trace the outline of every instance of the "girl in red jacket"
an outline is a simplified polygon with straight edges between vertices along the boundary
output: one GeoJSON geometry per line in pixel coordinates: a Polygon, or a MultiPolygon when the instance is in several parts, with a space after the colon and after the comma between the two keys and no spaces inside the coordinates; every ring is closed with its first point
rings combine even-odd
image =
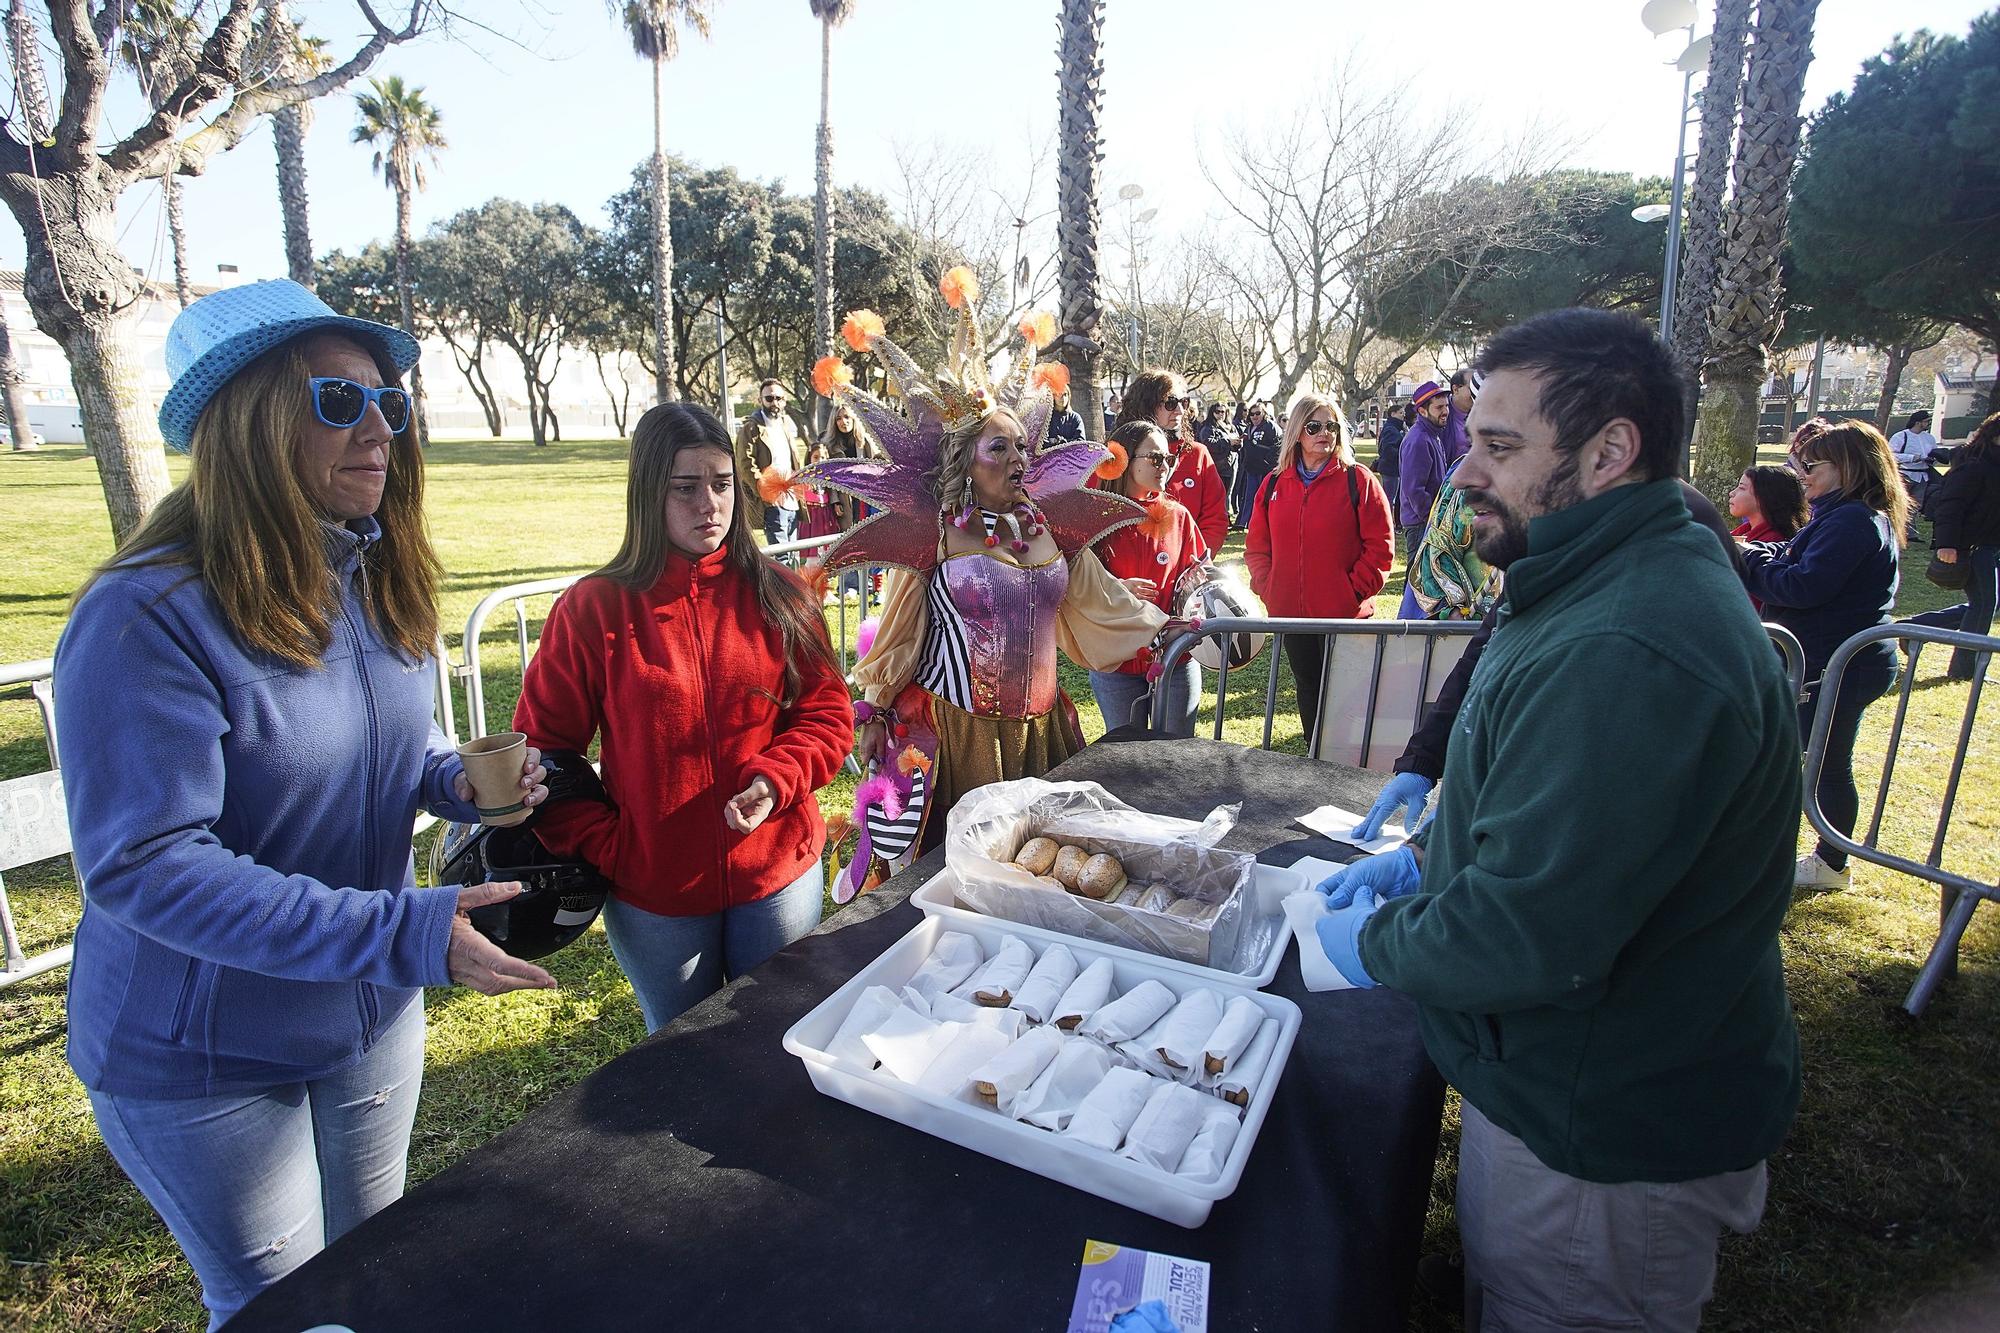
{"type": "Polygon", "coordinates": [[[728,435],[715,417],[699,407],[665,403],[646,412],[633,431],[625,538],[613,562],[576,584],[551,610],[513,718],[535,746],[582,751],[600,737],[602,778],[616,809],[573,801],[546,813],[537,830],[558,854],[581,855],[615,883],[603,917],[614,953],[635,988],[649,1033],[814,927],[822,914],[824,825],[813,795],[842,764],[854,728],[850,698],[833,656],[818,602],[797,578],[763,555],[749,526],[728,435]]]}
{"type": "MultiPolygon", "coordinates": [[[[1103,465],[1097,484],[1145,506],[1148,516],[1139,524],[1122,527],[1093,547],[1107,570],[1139,598],[1172,616],[1179,612],[1173,596],[1184,573],[1204,567],[1211,552],[1187,507],[1163,493],[1173,461],[1166,435],[1150,422],[1130,422],[1112,432],[1113,460],[1103,465]],[[1125,459],[1122,469],[1116,466],[1121,450],[1125,459]]],[[[1150,647],[1109,671],[1090,670],[1090,684],[1108,731],[1130,722],[1133,707],[1149,695],[1149,672],[1155,661],[1154,651],[1150,647]]],[[[1166,690],[1167,714],[1164,730],[1168,735],[1191,736],[1202,693],[1200,667],[1190,655],[1171,678],[1151,687],[1166,690]]]]}
{"type": "MultiPolygon", "coordinates": [[[[1383,588],[1394,558],[1387,496],[1373,473],[1355,461],[1344,420],[1333,400],[1308,392],[1294,403],[1287,422],[1277,467],[1255,495],[1245,548],[1252,587],[1272,616],[1329,619],[1365,618],[1372,615],[1372,597],[1383,588]]],[[[1296,681],[1300,720],[1309,738],[1318,724],[1326,640],[1320,635],[1282,635],[1285,653],[1296,681]]]]}
{"type": "Polygon", "coordinates": [[[1133,377],[1124,394],[1115,428],[1136,421],[1155,425],[1166,435],[1172,464],[1164,491],[1191,512],[1196,526],[1211,551],[1220,551],[1229,528],[1225,485],[1207,448],[1195,439],[1189,417],[1188,389],[1179,374],[1153,367],[1133,377]]]}

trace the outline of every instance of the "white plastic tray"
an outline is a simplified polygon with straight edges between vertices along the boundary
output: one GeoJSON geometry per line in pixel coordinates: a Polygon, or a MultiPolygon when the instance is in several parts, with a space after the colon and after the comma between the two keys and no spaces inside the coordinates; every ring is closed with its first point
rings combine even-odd
{"type": "MultiPolygon", "coordinates": [[[[1235,1191],[1267,1114],[1300,1025],[1302,1011],[1289,1000],[1226,984],[1219,987],[1225,994],[1247,994],[1280,1024],[1277,1044],[1264,1077],[1243,1114],[1241,1129],[1218,1181],[1201,1185],[1115,1155],[1095,1151],[1055,1134],[1014,1121],[995,1110],[929,1093],[888,1075],[833,1056],[826,1049],[862,991],[877,984],[899,990],[929,955],[939,935],[949,928],[975,937],[990,957],[1006,934],[1018,934],[1040,953],[1046,933],[966,913],[967,923],[932,917],[916,927],[794,1025],[784,1037],[784,1049],[802,1059],[816,1088],[825,1094],[996,1159],[1184,1227],[1200,1227],[1216,1201],[1235,1191]]],[[[1082,966],[1108,957],[1120,994],[1148,978],[1157,978],[1177,995],[1218,984],[1210,977],[1156,965],[1156,960],[1053,935],[1071,949],[1082,966]]]]}
{"type": "Polygon", "coordinates": [[[1064,942],[1073,948],[1084,944],[1109,956],[1132,959],[1199,978],[1208,983],[1263,988],[1274,980],[1286,947],[1292,937],[1284,917],[1282,901],[1292,893],[1309,886],[1303,875],[1292,869],[1275,867],[1257,863],[1247,900],[1254,921],[1271,925],[1268,944],[1256,972],[1240,973],[1221,968],[1205,967],[1178,959],[989,916],[959,904],[956,875],[947,867],[911,894],[910,901],[926,914],[946,918],[954,929],[965,930],[973,923],[1002,924],[1025,939],[1064,942]]]}

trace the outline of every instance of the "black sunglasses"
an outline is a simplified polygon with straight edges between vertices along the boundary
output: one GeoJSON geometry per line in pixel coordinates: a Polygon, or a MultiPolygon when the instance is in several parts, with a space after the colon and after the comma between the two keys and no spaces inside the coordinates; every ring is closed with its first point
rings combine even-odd
{"type": "Polygon", "coordinates": [[[409,425],[410,401],[407,391],[394,385],[371,389],[354,381],[337,377],[313,377],[310,381],[314,414],[318,420],[328,426],[341,429],[352,427],[360,422],[371,402],[376,404],[391,431],[400,434],[409,425]]]}
{"type": "Polygon", "coordinates": [[[1162,408],[1169,411],[1178,410],[1185,406],[1189,400],[1179,396],[1167,396],[1161,403],[1162,408]]]}
{"type": "Polygon", "coordinates": [[[1316,437],[1322,433],[1338,435],[1339,427],[1336,422],[1330,421],[1308,420],[1303,427],[1303,432],[1308,437],[1316,437]]]}

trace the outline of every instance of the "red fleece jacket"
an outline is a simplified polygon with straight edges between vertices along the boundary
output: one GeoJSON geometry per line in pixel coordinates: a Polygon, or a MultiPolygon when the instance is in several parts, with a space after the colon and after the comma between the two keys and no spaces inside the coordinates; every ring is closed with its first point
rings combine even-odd
{"type": "Polygon", "coordinates": [[[1252,587],[1273,617],[1354,618],[1370,614],[1369,600],[1382,589],[1393,560],[1389,504],[1381,484],[1364,465],[1351,465],[1356,485],[1351,493],[1346,470],[1332,460],[1310,485],[1303,481],[1295,466],[1273,475],[1256,496],[1245,545],[1252,587]]]}
{"type": "Polygon", "coordinates": [[[655,585],[641,593],[595,576],[579,582],[555,604],[525,676],[513,723],[538,747],[584,750],[601,734],[601,772],[616,811],[580,801],[550,809],[537,827],[546,842],[560,854],[581,855],[612,879],[623,902],[664,916],[704,915],[767,896],[795,881],[821,853],[826,832],[813,792],[831,779],[852,744],[853,718],[849,692],[832,667],[801,658],[800,698],[781,710],[784,659],[781,633],[764,619],[752,585],[718,553],[695,562],[673,554],[655,585]],[[745,837],[724,825],[723,806],[760,774],[776,789],[775,807],[763,824],[745,837]]]}
{"type": "Polygon", "coordinates": [[[1190,511],[1201,535],[1211,551],[1221,551],[1228,534],[1229,522],[1225,489],[1219,472],[1208,449],[1190,436],[1182,442],[1182,451],[1167,485],[1167,494],[1190,511]]]}
{"type": "MultiPolygon", "coordinates": [[[[1188,510],[1175,500],[1163,498],[1155,502],[1160,508],[1142,523],[1121,528],[1093,547],[1108,571],[1117,579],[1144,578],[1156,584],[1156,593],[1146,600],[1170,616],[1176,613],[1171,597],[1176,583],[1189,568],[1201,564],[1211,553],[1188,510]]],[[[1121,674],[1143,674],[1153,661],[1154,653],[1149,646],[1115,669],[1121,674]]]]}

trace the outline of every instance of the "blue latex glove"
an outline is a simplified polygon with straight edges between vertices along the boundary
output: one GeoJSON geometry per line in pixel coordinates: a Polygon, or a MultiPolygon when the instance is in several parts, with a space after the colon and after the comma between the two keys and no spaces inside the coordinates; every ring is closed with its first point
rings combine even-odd
{"type": "Polygon", "coordinates": [[[1344,909],[1354,901],[1358,891],[1365,889],[1379,901],[1405,896],[1416,891],[1420,884],[1421,872],[1413,852],[1407,846],[1366,857],[1341,867],[1321,881],[1315,888],[1327,898],[1329,908],[1344,909]]]}
{"type": "Polygon", "coordinates": [[[1356,840],[1365,842],[1379,836],[1383,826],[1399,808],[1404,808],[1403,827],[1413,834],[1420,825],[1430,793],[1434,790],[1435,782],[1416,772],[1398,772],[1390,778],[1360,824],[1355,827],[1353,834],[1356,840]]]}
{"type": "Polygon", "coordinates": [[[1111,1333],[1181,1333],[1180,1326],[1173,1321],[1168,1313],[1164,1302],[1156,1299],[1142,1304],[1113,1318],[1109,1326],[1111,1333]]]}
{"type": "Polygon", "coordinates": [[[1319,941],[1329,960],[1342,975],[1357,988],[1373,988],[1378,984],[1367,972],[1359,957],[1358,940],[1363,925],[1378,909],[1380,904],[1374,892],[1364,886],[1352,891],[1352,901],[1320,919],[1316,926],[1319,941]]]}

